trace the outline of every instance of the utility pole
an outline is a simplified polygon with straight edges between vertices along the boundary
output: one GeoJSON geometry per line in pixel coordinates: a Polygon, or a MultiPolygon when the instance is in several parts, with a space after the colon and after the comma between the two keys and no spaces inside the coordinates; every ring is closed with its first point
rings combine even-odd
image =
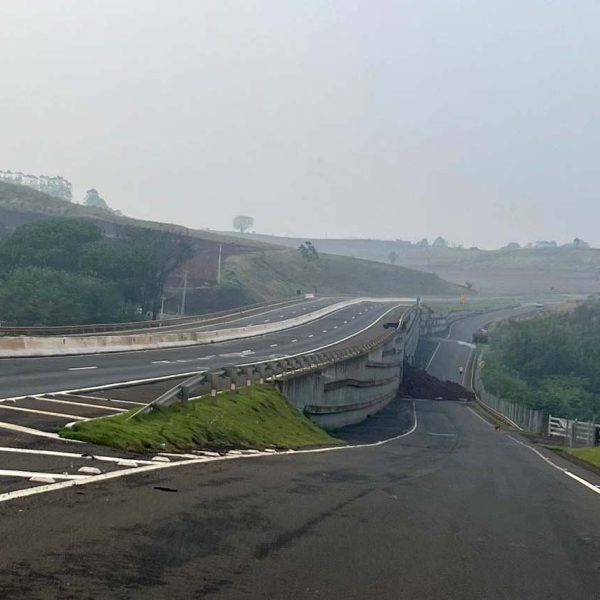
{"type": "Polygon", "coordinates": [[[161,298],[161,306],[159,320],[163,320],[164,316],[164,306],[166,298],[167,297],[163,295],[161,298]]]}
{"type": "Polygon", "coordinates": [[[221,275],[222,255],[222,244],[219,244],[218,265],[217,280],[217,284],[220,285],[221,283],[221,275]]]}
{"type": "Polygon", "coordinates": [[[185,316],[185,307],[187,291],[187,285],[188,271],[184,269],[184,277],[182,295],[180,311],[181,316],[185,316]]]}

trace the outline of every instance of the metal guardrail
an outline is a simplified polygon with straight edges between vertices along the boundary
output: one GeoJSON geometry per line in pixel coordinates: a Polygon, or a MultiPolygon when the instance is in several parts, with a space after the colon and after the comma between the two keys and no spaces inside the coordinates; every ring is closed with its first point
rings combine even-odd
{"type": "Polygon", "coordinates": [[[184,317],[179,317],[172,319],[153,320],[119,323],[93,324],[86,325],[56,326],[14,327],[12,326],[0,327],[0,336],[63,336],[92,333],[101,333],[161,328],[162,327],[182,325],[189,323],[202,323],[228,316],[239,316],[260,308],[284,306],[302,302],[303,298],[291,298],[277,303],[265,302],[248,305],[235,309],[184,317]]]}
{"type": "MultiPolygon", "coordinates": [[[[398,332],[403,331],[405,320],[417,307],[413,306],[401,315],[396,329],[387,330],[383,333],[363,343],[315,353],[309,353],[295,357],[266,361],[248,366],[234,366],[207,371],[194,376],[177,385],[129,416],[129,420],[138,415],[147,413],[159,407],[167,407],[177,402],[187,402],[190,398],[206,395],[216,396],[217,392],[229,390],[233,391],[239,387],[249,386],[255,382],[262,383],[315,372],[331,366],[336,363],[363,355],[393,339],[398,332]]],[[[413,320],[408,329],[412,329],[413,320]]]]}

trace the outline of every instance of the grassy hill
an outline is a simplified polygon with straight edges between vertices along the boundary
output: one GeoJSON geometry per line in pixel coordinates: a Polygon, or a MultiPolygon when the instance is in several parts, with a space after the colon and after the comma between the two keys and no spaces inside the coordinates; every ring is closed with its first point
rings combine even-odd
{"type": "Polygon", "coordinates": [[[193,314],[232,308],[245,304],[295,295],[297,290],[312,292],[315,287],[323,294],[376,295],[457,295],[464,289],[440,279],[437,275],[350,257],[322,254],[318,261],[306,262],[296,250],[285,250],[285,244],[275,245],[253,237],[190,229],[177,225],[138,220],[116,214],[111,211],[70,203],[23,186],[0,182],[0,235],[8,233],[21,224],[52,217],[88,219],[97,224],[107,237],[112,239],[125,236],[129,227],[157,229],[189,237],[193,250],[193,257],[179,273],[174,273],[167,284],[166,297],[166,311],[176,312],[182,297],[183,270],[187,273],[186,313],[193,314]],[[224,265],[222,286],[216,284],[220,253],[224,265]]]}
{"type": "MultiPolygon", "coordinates": [[[[387,263],[390,252],[396,252],[398,257],[397,264],[410,268],[437,274],[446,280],[464,283],[469,280],[477,290],[485,294],[522,295],[546,295],[552,293],[593,293],[600,290],[600,249],[586,248],[536,248],[487,250],[462,248],[424,247],[401,241],[365,239],[311,239],[319,252],[348,256],[387,263]]],[[[259,241],[297,248],[305,239],[252,234],[243,236],[259,241]]]]}
{"type": "Polygon", "coordinates": [[[464,292],[465,288],[443,280],[436,275],[396,266],[349,257],[321,254],[319,260],[308,262],[296,250],[253,253],[240,256],[230,257],[225,264],[225,279],[240,286],[257,299],[284,297],[295,294],[298,289],[304,292],[313,292],[316,288],[318,293],[327,295],[346,294],[393,296],[438,295],[457,295],[464,292]]]}

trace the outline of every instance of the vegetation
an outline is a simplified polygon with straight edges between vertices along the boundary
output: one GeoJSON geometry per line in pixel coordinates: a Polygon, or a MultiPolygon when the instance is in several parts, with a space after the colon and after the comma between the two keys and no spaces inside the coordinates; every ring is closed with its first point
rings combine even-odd
{"type": "Polygon", "coordinates": [[[465,291],[463,287],[446,282],[436,275],[396,266],[346,257],[321,254],[319,260],[306,261],[298,251],[287,251],[283,250],[242,255],[229,257],[225,262],[224,279],[246,291],[247,295],[257,301],[264,299],[288,297],[296,294],[298,289],[304,292],[315,292],[315,287],[318,293],[335,295],[339,294],[395,296],[405,297],[429,294],[450,295],[458,296],[465,291]]]}
{"type": "Polygon", "coordinates": [[[341,444],[290,405],[282,395],[271,385],[258,385],[211,397],[202,398],[129,419],[130,413],[124,413],[118,416],[76,423],[72,428],[60,430],[60,435],[67,438],[81,440],[134,452],[183,451],[202,448],[218,449],[245,448],[263,449],[268,447],[299,448],[308,446],[341,444]]]}
{"type": "Polygon", "coordinates": [[[192,255],[189,243],[179,237],[156,231],[130,230],[127,238],[110,242],[102,237],[102,233],[96,225],[88,221],[65,219],[50,219],[20,226],[11,234],[0,240],[0,318],[3,323],[23,326],[77,324],[129,320],[139,313],[156,315],[167,277],[192,255]]]}
{"type": "Polygon", "coordinates": [[[250,216],[240,215],[233,218],[233,225],[235,229],[239,230],[243,235],[248,229],[254,225],[254,218],[250,216]]]}
{"type": "Polygon", "coordinates": [[[597,420],[600,416],[600,301],[596,298],[580,304],[573,310],[550,314],[523,321],[506,322],[492,332],[490,350],[485,354],[486,366],[483,370],[483,379],[488,391],[514,402],[524,403],[532,408],[544,410],[558,416],[583,420],[597,420]]]}
{"type": "Polygon", "coordinates": [[[309,262],[314,261],[319,259],[319,254],[314,246],[311,241],[307,241],[300,245],[298,250],[303,259],[309,262]]]}
{"type": "Polygon", "coordinates": [[[560,448],[560,452],[563,452],[571,455],[579,459],[589,463],[594,466],[600,468],[600,448],[599,446],[591,448],[560,448]]]}

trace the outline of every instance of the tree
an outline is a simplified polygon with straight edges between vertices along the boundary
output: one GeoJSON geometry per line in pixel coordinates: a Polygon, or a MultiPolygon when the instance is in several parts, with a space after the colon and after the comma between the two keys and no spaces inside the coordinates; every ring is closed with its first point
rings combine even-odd
{"type": "Polygon", "coordinates": [[[96,189],[92,188],[86,192],[84,200],[84,205],[88,206],[102,209],[107,210],[111,210],[106,202],[99,194],[96,189]]]}
{"type": "Polygon", "coordinates": [[[314,246],[311,241],[307,241],[301,245],[298,249],[301,255],[306,261],[311,262],[319,259],[319,254],[314,246]]]}
{"type": "Polygon", "coordinates": [[[254,221],[253,217],[249,216],[241,215],[237,215],[233,220],[233,227],[239,230],[243,235],[248,229],[254,225],[254,221]]]}
{"type": "Polygon", "coordinates": [[[434,247],[448,248],[449,244],[448,244],[447,240],[446,240],[440,236],[434,240],[434,241],[432,245],[434,247]]]}
{"type": "Polygon", "coordinates": [[[465,283],[465,287],[466,286],[468,290],[472,290],[473,286],[472,282],[471,282],[467,280],[465,283]]]}
{"type": "Polygon", "coordinates": [[[393,265],[395,265],[399,257],[398,253],[396,251],[392,251],[388,254],[388,258],[389,262],[393,265]]]}
{"type": "Polygon", "coordinates": [[[74,219],[49,219],[19,226],[11,234],[0,241],[0,272],[9,273],[20,267],[35,266],[67,271],[77,271],[81,269],[81,261],[85,249],[101,239],[102,233],[96,225],[86,221],[74,219]]]}
{"type": "MultiPolygon", "coordinates": [[[[125,250],[131,265],[131,282],[137,291],[138,299],[144,313],[150,311],[155,319],[160,308],[161,299],[168,277],[179,268],[193,256],[193,249],[189,241],[183,237],[159,231],[135,229],[130,234],[125,250]]],[[[122,268],[121,264],[118,268],[122,268]]]]}
{"type": "Polygon", "coordinates": [[[46,268],[32,266],[15,269],[2,284],[0,291],[0,320],[5,323],[27,326],[46,325],[62,325],[109,322],[124,319],[120,307],[119,297],[114,285],[100,280],[73,273],[46,268]]]}

